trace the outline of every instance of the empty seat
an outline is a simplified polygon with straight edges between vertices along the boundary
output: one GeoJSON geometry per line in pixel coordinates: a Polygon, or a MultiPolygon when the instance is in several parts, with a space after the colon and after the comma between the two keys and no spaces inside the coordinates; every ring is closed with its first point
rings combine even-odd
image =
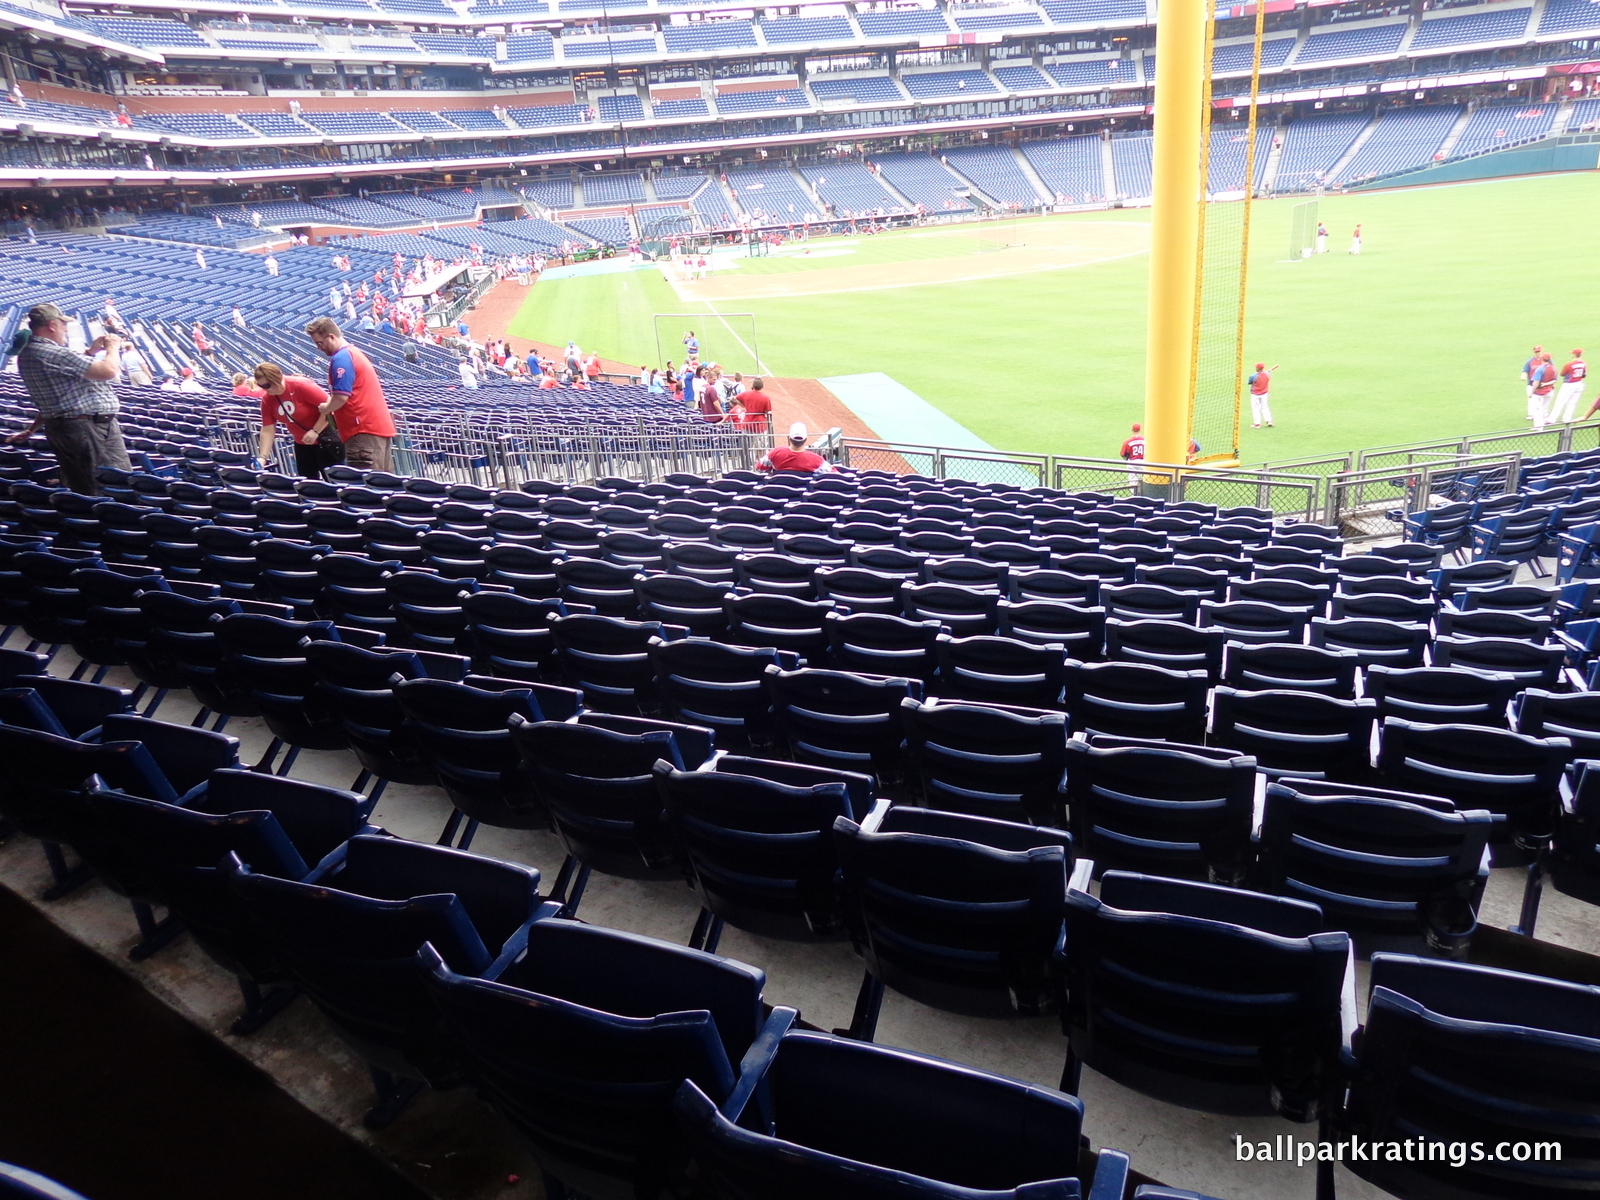
{"type": "Polygon", "coordinates": [[[1173,670],[1200,670],[1213,679],[1220,674],[1224,647],[1231,634],[1222,628],[1201,628],[1174,620],[1154,619],[1123,620],[1114,617],[1106,621],[1106,654],[1108,659],[1150,664],[1173,670]]]}
{"type": "Polygon", "coordinates": [[[795,652],[808,662],[821,659],[826,643],[823,627],[825,616],[836,609],[831,601],[809,601],[786,595],[732,592],[723,601],[728,623],[727,639],[735,644],[758,647],[768,647],[795,652]]]}
{"type": "Polygon", "coordinates": [[[683,627],[652,621],[631,621],[599,615],[580,614],[551,620],[551,630],[557,646],[559,666],[567,682],[583,691],[587,707],[624,712],[637,712],[641,698],[648,700],[654,697],[654,677],[648,653],[651,638],[672,641],[687,635],[683,627]]]}
{"type": "Polygon", "coordinates": [[[729,590],[727,585],[684,575],[655,574],[636,576],[634,586],[638,614],[645,620],[654,620],[685,627],[693,635],[708,637],[720,634],[726,627],[726,617],[722,603],[729,590]]]}
{"type": "Polygon", "coordinates": [[[763,681],[769,665],[791,670],[798,666],[798,658],[790,652],[766,648],[737,647],[700,639],[650,640],[648,652],[657,691],[670,712],[681,721],[714,729],[723,745],[766,745],[774,736],[770,704],[763,681]]]}
{"type": "Polygon", "coordinates": [[[577,713],[581,695],[568,689],[539,684],[470,677],[464,682],[425,678],[401,680],[394,687],[395,698],[405,717],[403,732],[412,741],[454,806],[438,841],[467,849],[481,823],[508,829],[548,828],[550,818],[534,796],[520,758],[507,730],[512,718],[527,720],[563,720],[577,713]]]}
{"type": "Polygon", "coordinates": [[[181,806],[110,790],[97,791],[89,801],[138,861],[152,893],[177,918],[211,958],[238,978],[247,1009],[230,1028],[236,1036],[251,1033],[296,996],[293,987],[264,988],[282,981],[283,971],[260,934],[236,902],[216,864],[231,852],[255,872],[300,881],[353,836],[371,828],[365,824],[375,800],[339,789],[247,771],[218,769],[198,792],[183,798],[181,806]]]}
{"type": "Polygon", "coordinates": [[[1201,597],[1198,593],[1181,591],[1151,583],[1101,585],[1099,598],[1109,618],[1124,620],[1158,619],[1193,624],[1197,619],[1201,597]]]}
{"type": "Polygon", "coordinates": [[[1031,645],[1011,638],[978,636],[956,639],[941,635],[937,643],[941,694],[951,698],[1044,708],[1060,706],[1065,675],[1066,652],[1061,644],[1031,645]]]}
{"type": "Polygon", "coordinates": [[[852,614],[867,613],[896,614],[900,613],[900,590],[904,581],[900,576],[854,567],[837,567],[818,569],[813,577],[818,598],[832,601],[852,614]]]}
{"type": "Polygon", "coordinates": [[[892,1195],[910,1200],[980,1196],[994,1200],[1081,1195],[1101,1200],[1125,1195],[1128,1157],[1115,1150],[1101,1149],[1092,1181],[1080,1178],[1076,1155],[1083,1105],[1072,1097],[938,1059],[818,1033],[791,1031],[769,1046],[763,1059],[745,1064],[752,1079],[724,1106],[692,1078],[681,1085],[674,1106],[700,1174],[716,1195],[734,1200],[815,1200],[865,1200],[892,1195]]]}
{"type": "Polygon", "coordinates": [[[1174,670],[1146,663],[1124,662],[1084,663],[1069,660],[1064,698],[1074,731],[1199,742],[1203,737],[1209,676],[1205,670],[1174,670]]]}
{"type": "Polygon", "coordinates": [[[350,838],[340,862],[302,882],[254,872],[235,856],[223,860],[234,896],[266,937],[278,961],[370,1067],[378,1102],[363,1118],[370,1129],[389,1124],[425,1081],[449,1082],[457,1070],[456,1047],[439,1032],[436,1012],[426,993],[415,956],[426,943],[458,972],[477,975],[520,953],[541,906],[537,870],[452,849],[379,836],[350,838]]]}
{"type": "Polygon", "coordinates": [[[1235,884],[1243,879],[1250,857],[1250,832],[1256,781],[1256,759],[1232,750],[1140,739],[1079,735],[1067,743],[1067,793],[1072,829],[1081,853],[1101,870],[1108,868],[1235,884]]]}
{"type": "Polygon", "coordinates": [[[774,720],[795,760],[865,773],[898,776],[903,772],[905,739],[900,716],[901,701],[922,699],[923,687],[917,680],[816,669],[786,671],[774,665],[765,671],[765,685],[774,720]]]}
{"type": "Polygon", "coordinates": [[[817,561],[779,553],[740,554],[735,564],[735,582],[741,587],[755,592],[785,595],[807,600],[818,598],[814,578],[820,568],[817,561]]]}
{"type": "Polygon", "coordinates": [[[460,647],[472,660],[474,670],[481,675],[511,679],[534,680],[542,678],[555,653],[555,645],[549,621],[567,614],[566,606],[558,599],[533,599],[513,593],[486,590],[467,594],[461,603],[465,626],[458,640],[460,647]]]}
{"type": "Polygon", "coordinates": [[[1080,661],[1093,661],[1100,658],[1104,648],[1106,613],[1102,606],[1085,606],[1058,600],[1032,600],[1012,601],[1002,600],[997,606],[997,631],[1000,636],[1033,644],[1056,644],[1064,646],[1069,656],[1080,661]]]}
{"type": "Polygon", "coordinates": [[[841,669],[874,674],[930,680],[937,669],[936,644],[943,628],[937,620],[912,621],[891,615],[874,613],[852,613],[846,616],[837,610],[824,616],[824,627],[831,664],[841,669]]]}
{"type": "Polygon", "coordinates": [[[1480,1160],[1469,1154],[1459,1168],[1444,1156],[1418,1155],[1411,1162],[1389,1154],[1345,1165],[1390,1194],[1422,1197],[1465,1196],[1551,1200],[1600,1187],[1600,1173],[1589,1150],[1589,1100],[1600,1086],[1600,1042],[1594,1037],[1600,998],[1592,987],[1482,966],[1383,954],[1373,956],[1370,1001],[1364,1031],[1354,1051],[1348,1096],[1332,1117],[1333,1137],[1392,1142],[1424,1137],[1429,1145],[1474,1144],[1507,1148],[1505,1154],[1480,1160]],[[1539,1146],[1566,1143],[1558,1169],[1548,1148],[1535,1156],[1539,1146]],[[1520,1162],[1510,1151],[1519,1143],[1528,1145],[1528,1157],[1520,1162]]]}
{"type": "Polygon", "coordinates": [[[1513,704],[1514,716],[1512,726],[1518,733],[1537,738],[1562,737],[1571,740],[1575,759],[1600,759],[1600,694],[1592,692],[1554,693],[1541,688],[1527,688],[1517,695],[1513,704]]]}
{"type": "Polygon", "coordinates": [[[1488,842],[1498,817],[1484,810],[1459,811],[1442,797],[1288,779],[1268,786],[1250,886],[1319,904],[1331,927],[1351,931],[1363,951],[1426,946],[1437,952],[1460,954],[1473,933],[1489,870],[1488,842]]]}
{"type": "Polygon", "coordinates": [[[936,620],[959,636],[993,633],[996,627],[998,606],[1000,595],[998,591],[946,583],[906,584],[901,591],[903,616],[913,620],[936,620]]]}
{"type": "Polygon", "coordinates": [[[1098,898],[1076,886],[1068,891],[1064,969],[1068,1004],[1062,1018],[1071,1045],[1063,1085],[1075,1092],[1082,1064],[1146,1095],[1191,1108],[1231,1114],[1278,1114],[1299,1122],[1313,1121],[1343,1092],[1340,1052],[1355,1032],[1356,1014],[1343,1003],[1355,987],[1355,968],[1347,933],[1323,933],[1323,913],[1313,904],[1201,883],[1112,871],[1101,879],[1098,898]]]}
{"type": "Polygon", "coordinates": [[[1303,642],[1310,613],[1271,604],[1241,600],[1222,603],[1207,600],[1202,602],[1199,614],[1199,624],[1202,629],[1213,628],[1222,630],[1229,642],[1297,644],[1303,642]]]}
{"type": "Polygon", "coordinates": [[[1403,668],[1374,665],[1366,670],[1364,693],[1376,701],[1378,720],[1391,716],[1433,724],[1478,724],[1503,728],[1508,724],[1508,706],[1519,687],[1519,681],[1511,674],[1473,670],[1463,667],[1431,667],[1403,668]]]}
{"type": "Polygon", "coordinates": [[[1441,637],[1434,639],[1432,657],[1435,665],[1443,667],[1463,667],[1479,671],[1512,675],[1521,686],[1555,687],[1561,679],[1567,650],[1561,645],[1538,645],[1516,638],[1488,637],[1441,637]]]}
{"type": "Polygon", "coordinates": [[[1574,754],[1571,741],[1561,737],[1536,738],[1486,726],[1454,724],[1421,724],[1390,716],[1382,724],[1378,766],[1389,786],[1443,796],[1462,809],[1480,808],[1506,816],[1507,824],[1496,829],[1496,860],[1512,860],[1516,849],[1528,848],[1549,835],[1556,821],[1559,785],[1564,771],[1574,754]]]}
{"type": "Polygon", "coordinates": [[[925,809],[893,807],[881,800],[861,823],[837,817],[834,828],[841,863],[846,915],[852,941],[867,966],[850,1031],[853,1037],[872,1040],[885,986],[937,1008],[991,1017],[1040,1015],[1055,1006],[1052,955],[1061,935],[1068,875],[1073,869],[1072,838],[1064,831],[925,809]]]}
{"type": "Polygon", "coordinates": [[[793,940],[833,939],[843,935],[843,921],[835,877],[839,868],[832,830],[834,818],[863,819],[872,804],[873,782],[870,776],[809,765],[724,755],[698,771],[684,771],[663,760],[655,764],[654,773],[667,826],[703,909],[690,945],[715,952],[724,923],[758,935],[793,940]]]}
{"type": "Polygon", "coordinates": [[[1260,770],[1271,778],[1297,776],[1362,783],[1370,776],[1370,748],[1377,705],[1370,699],[1344,700],[1315,693],[1280,690],[1245,692],[1222,686],[1213,692],[1213,715],[1206,743],[1255,755],[1260,770]]]}
{"type": "Polygon", "coordinates": [[[1359,656],[1350,651],[1329,650],[1304,645],[1271,643],[1252,645],[1231,641],[1224,648],[1222,679],[1227,685],[1243,690],[1285,689],[1316,692],[1344,699],[1353,699],[1360,665],[1359,656]]]}
{"type": "Polygon", "coordinates": [[[1309,644],[1321,648],[1352,651],[1358,655],[1364,666],[1380,664],[1402,667],[1420,666],[1429,638],[1429,627],[1423,623],[1411,623],[1372,618],[1344,618],[1336,620],[1313,617],[1310,625],[1309,644]]]}
{"type": "Polygon", "coordinates": [[[753,967],[647,937],[550,918],[528,928],[526,953],[474,973],[454,965],[441,945],[422,955],[426,984],[444,1035],[464,1060],[466,1075],[480,1093],[527,1141],[545,1175],[546,1195],[644,1196],[683,1186],[686,1153],[672,1117],[671,1098],[686,1079],[717,1105],[734,1094],[737,1067],[760,1035],[772,1040],[795,1019],[794,1009],[775,1008],[763,1036],[763,972],[753,967]]]}
{"type": "Polygon", "coordinates": [[[920,801],[929,808],[1043,825],[1061,824],[1067,721],[1060,713],[1004,706],[941,700],[922,702],[909,699],[902,704],[908,750],[920,783],[920,801]]]}

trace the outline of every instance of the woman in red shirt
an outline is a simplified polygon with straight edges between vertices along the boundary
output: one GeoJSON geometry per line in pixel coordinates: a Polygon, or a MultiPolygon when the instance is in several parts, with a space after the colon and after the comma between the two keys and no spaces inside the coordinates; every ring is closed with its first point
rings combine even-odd
{"type": "Polygon", "coordinates": [[[319,418],[319,407],[329,401],[328,393],[314,381],[304,376],[287,375],[274,363],[260,363],[254,370],[255,385],[262,391],[262,417],[258,457],[263,464],[271,457],[277,424],[285,425],[294,447],[297,471],[304,478],[321,479],[323,467],[343,460],[343,450],[335,426],[330,423],[314,444],[306,445],[302,438],[311,432],[319,418]]]}

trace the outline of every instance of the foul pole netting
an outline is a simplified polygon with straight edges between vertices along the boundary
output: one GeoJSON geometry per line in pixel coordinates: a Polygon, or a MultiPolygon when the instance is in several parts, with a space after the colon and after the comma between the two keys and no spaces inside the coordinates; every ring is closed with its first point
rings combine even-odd
{"type": "Polygon", "coordinates": [[[1204,463],[1238,462],[1251,205],[1267,149],[1257,127],[1257,105],[1266,5],[1260,1],[1254,5],[1254,39],[1247,93],[1224,99],[1212,95],[1213,44],[1218,20],[1249,13],[1249,9],[1216,9],[1207,23],[1202,101],[1204,131],[1199,144],[1201,162],[1200,231],[1190,377],[1189,432],[1200,449],[1193,461],[1204,463]]]}

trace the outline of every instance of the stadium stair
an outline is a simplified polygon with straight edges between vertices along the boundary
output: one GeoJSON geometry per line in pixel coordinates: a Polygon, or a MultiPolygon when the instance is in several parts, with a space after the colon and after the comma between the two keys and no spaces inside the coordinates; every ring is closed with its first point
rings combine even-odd
{"type": "Polygon", "coordinates": [[[1450,158],[1453,154],[1456,146],[1469,124],[1473,114],[1473,109],[1464,107],[1463,111],[1448,133],[1438,149],[1437,154],[1438,158],[1442,160],[1450,158]]]}
{"type": "Polygon", "coordinates": [[[1040,195],[1048,201],[1053,198],[1053,191],[1045,182],[1024,154],[1016,147],[1012,147],[1011,152],[1018,165],[1019,170],[1040,195]]]}
{"type": "Polygon", "coordinates": [[[1280,124],[1273,129],[1273,142],[1270,147],[1264,167],[1259,188],[1263,194],[1272,194],[1282,157],[1285,143],[1284,129],[1280,124]]]}
{"type": "Polygon", "coordinates": [[[1554,136],[1565,132],[1575,110],[1575,103],[1570,97],[1561,101],[1549,131],[1549,136],[1554,136]]]}
{"type": "Polygon", "coordinates": [[[1103,139],[1101,143],[1101,161],[1103,182],[1101,190],[1101,194],[1106,197],[1114,197],[1116,194],[1114,161],[1110,139],[1103,139]]]}
{"type": "Polygon", "coordinates": [[[1352,142],[1345,152],[1326,173],[1326,178],[1330,181],[1339,179],[1341,173],[1356,156],[1377,128],[1379,113],[1375,112],[1372,118],[1352,142]]]}

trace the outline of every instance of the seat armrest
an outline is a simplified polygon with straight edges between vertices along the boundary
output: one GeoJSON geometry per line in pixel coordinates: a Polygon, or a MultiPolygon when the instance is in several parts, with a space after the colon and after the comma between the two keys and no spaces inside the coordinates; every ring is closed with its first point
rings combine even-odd
{"type": "MultiPolygon", "coordinates": [[[[746,1107],[765,1078],[783,1036],[799,1018],[799,1010],[789,1007],[775,1006],[739,1063],[739,1079],[721,1107],[722,1114],[731,1122],[738,1123],[746,1107]]],[[[771,1132],[770,1115],[763,1114],[767,1132],[771,1132]]]]}
{"type": "Polygon", "coordinates": [[[1355,965],[1355,948],[1353,940],[1349,947],[1346,967],[1340,995],[1340,1014],[1341,1032],[1340,1065],[1348,1071],[1355,1064],[1354,1039],[1360,1028],[1355,965]]]}
{"type": "Polygon", "coordinates": [[[1130,1159],[1126,1153],[1108,1148],[1104,1148],[1098,1152],[1096,1166],[1091,1187],[1087,1193],[1086,1200],[1124,1200],[1127,1191],[1130,1159]]]}
{"type": "Polygon", "coordinates": [[[872,808],[865,818],[859,823],[863,833],[877,833],[885,816],[893,803],[887,798],[879,798],[874,803],[872,808]]]}
{"type": "Polygon", "coordinates": [[[1078,858],[1074,863],[1067,885],[1068,890],[1087,894],[1089,893],[1095,865],[1093,860],[1085,858],[1078,858]]]}
{"type": "Polygon", "coordinates": [[[531,926],[540,921],[560,916],[564,909],[563,903],[545,900],[541,902],[531,917],[514,931],[501,946],[498,956],[481,977],[487,980],[498,980],[505,970],[525,953],[531,926]]]}

